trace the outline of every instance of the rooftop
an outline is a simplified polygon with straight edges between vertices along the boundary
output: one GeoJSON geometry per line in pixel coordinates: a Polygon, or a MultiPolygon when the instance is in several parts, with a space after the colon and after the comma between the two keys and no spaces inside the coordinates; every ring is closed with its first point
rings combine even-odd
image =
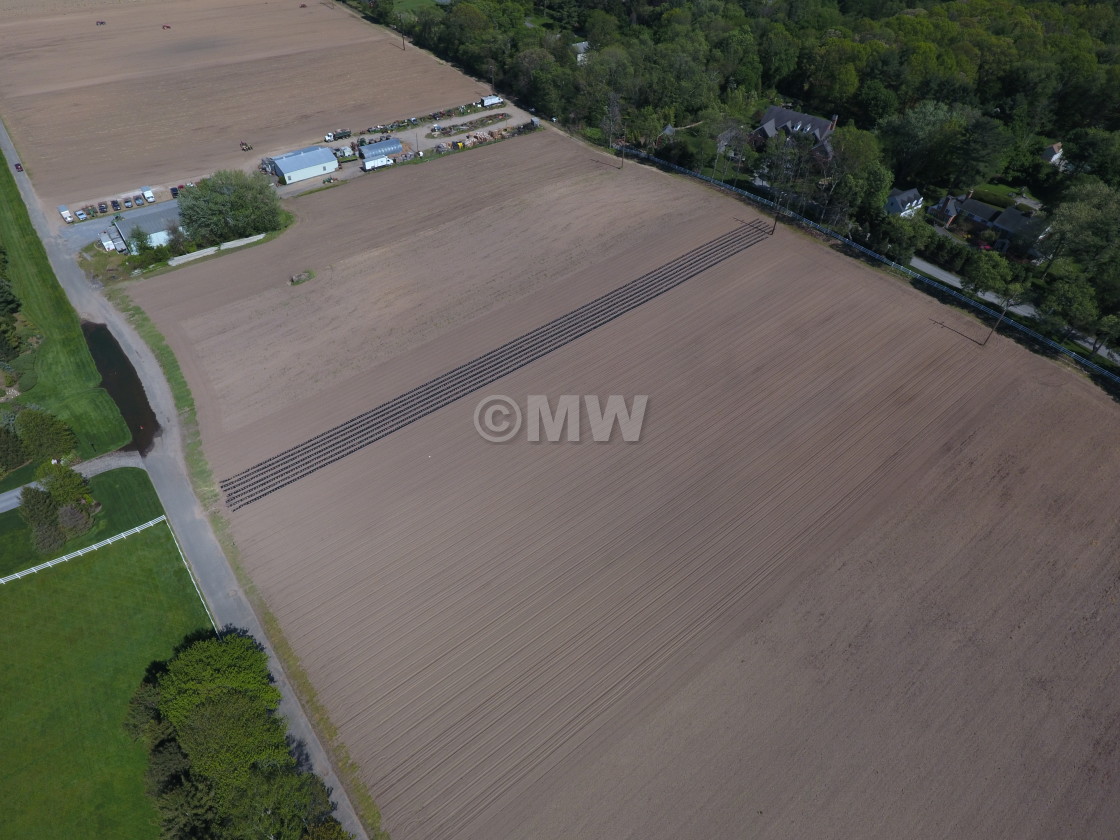
{"type": "Polygon", "coordinates": [[[330,163],[334,163],[336,159],[332,150],[322,146],[311,146],[273,157],[272,160],[275,168],[285,175],[308,167],[330,163]]]}
{"type": "Polygon", "coordinates": [[[134,218],[126,214],[114,223],[121,235],[127,238],[134,228],[139,227],[144,234],[149,235],[161,233],[179,225],[180,221],[178,202],[170,201],[157,205],[157,210],[134,218]]]}

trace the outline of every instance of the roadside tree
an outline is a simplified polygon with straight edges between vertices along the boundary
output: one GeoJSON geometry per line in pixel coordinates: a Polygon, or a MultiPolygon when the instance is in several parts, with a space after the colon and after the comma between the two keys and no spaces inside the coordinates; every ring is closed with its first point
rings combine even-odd
{"type": "Polygon", "coordinates": [[[178,198],[181,223],[191,239],[203,247],[280,229],[282,216],[279,199],[268,177],[262,172],[247,173],[240,171],[221,170],[199,182],[195,187],[181,191],[178,198]]]}

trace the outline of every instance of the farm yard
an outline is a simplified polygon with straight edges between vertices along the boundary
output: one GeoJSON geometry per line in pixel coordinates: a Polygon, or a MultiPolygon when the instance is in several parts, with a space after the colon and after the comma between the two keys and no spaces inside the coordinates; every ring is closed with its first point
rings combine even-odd
{"type": "Polygon", "coordinates": [[[153,184],[162,201],[166,187],[225,168],[254,168],[261,158],[322,140],[324,130],[334,125],[368,125],[477,100],[489,89],[410,45],[402,51],[399,37],[385,30],[360,24],[344,7],[333,3],[270,3],[265,0],[178,0],[121,5],[104,4],[66,13],[21,0],[0,21],[0,111],[45,207],[86,204],[129,191],[137,184],[153,184]],[[254,148],[243,152],[243,140],[254,148]]]}
{"type": "MultiPolygon", "coordinates": [[[[998,337],[981,350],[982,325],[815,242],[784,229],[472,395],[229,515],[245,568],[280,623],[396,839],[519,838],[910,836],[1110,837],[1120,816],[1115,746],[1120,676],[1108,652],[1118,643],[1115,496],[1120,487],[1116,405],[1076,374],[998,337]],[[471,415],[481,393],[650,395],[641,442],[488,445],[476,433],[471,415]]],[[[203,444],[217,477],[228,477],[469,361],[756,219],[752,208],[668,175],[605,157],[550,131],[409,171],[395,170],[288,202],[299,221],[277,241],[130,286],[175,350],[197,399],[203,444]]]]}

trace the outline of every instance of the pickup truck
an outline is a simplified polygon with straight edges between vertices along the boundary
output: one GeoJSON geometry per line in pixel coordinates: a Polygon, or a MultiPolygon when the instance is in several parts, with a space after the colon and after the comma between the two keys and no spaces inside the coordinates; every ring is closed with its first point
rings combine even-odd
{"type": "Polygon", "coordinates": [[[74,220],[73,216],[66,206],[58,206],[58,211],[66,223],[72,223],[74,220]]]}
{"type": "Polygon", "coordinates": [[[147,203],[152,204],[156,203],[156,199],[152,190],[149,186],[141,189],[143,196],[147,203]]]}

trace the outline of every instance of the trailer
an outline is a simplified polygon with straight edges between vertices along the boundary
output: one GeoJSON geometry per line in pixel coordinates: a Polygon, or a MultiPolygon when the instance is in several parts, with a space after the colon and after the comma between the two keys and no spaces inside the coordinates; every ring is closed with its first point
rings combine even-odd
{"type": "Polygon", "coordinates": [[[491,95],[487,96],[484,96],[479,103],[481,107],[486,108],[499,106],[503,104],[504,102],[503,98],[495,95],[491,95]]]}
{"type": "Polygon", "coordinates": [[[362,161],[362,167],[363,171],[369,171],[389,166],[393,164],[393,160],[383,155],[382,157],[367,159],[362,161]]]}

